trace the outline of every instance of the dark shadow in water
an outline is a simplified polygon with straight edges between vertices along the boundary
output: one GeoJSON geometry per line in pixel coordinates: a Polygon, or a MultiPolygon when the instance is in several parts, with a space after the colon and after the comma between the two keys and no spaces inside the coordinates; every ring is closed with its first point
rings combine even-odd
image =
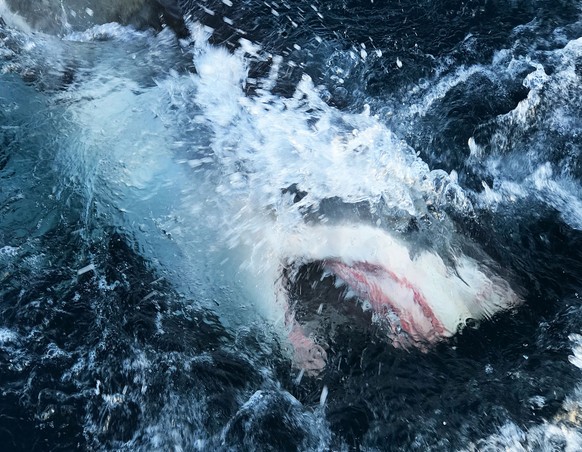
{"type": "MultiPolygon", "coordinates": [[[[176,398],[183,404],[194,404],[205,414],[199,419],[207,433],[217,435],[237,412],[242,402],[266,384],[254,360],[268,366],[282,366],[281,354],[270,348],[270,356],[261,358],[265,348],[259,336],[252,332],[235,340],[213,313],[199,308],[195,300],[187,300],[177,295],[163,278],[158,278],[145,261],[137,254],[125,236],[113,231],[102,231],[85,252],[96,268],[79,276],[66,263],[75,261],[73,254],[84,245],[77,235],[61,227],[43,236],[41,250],[51,261],[31,275],[24,269],[13,273],[1,292],[0,305],[0,324],[19,335],[0,344],[0,440],[5,451],[116,449],[131,439],[136,448],[150,444],[146,426],[159,422],[166,405],[176,398]]],[[[186,417],[177,413],[174,422],[183,423],[186,433],[194,428],[186,417]]]]}

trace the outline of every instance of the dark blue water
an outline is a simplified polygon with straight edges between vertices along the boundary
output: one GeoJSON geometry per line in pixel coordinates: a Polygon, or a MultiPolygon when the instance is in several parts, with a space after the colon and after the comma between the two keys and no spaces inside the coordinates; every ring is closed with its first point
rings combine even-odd
{"type": "MultiPolygon", "coordinates": [[[[582,144],[582,7],[577,1],[382,1],[350,2],[179,2],[183,23],[172,8],[165,29],[151,19],[143,32],[119,25],[96,28],[83,35],[85,25],[44,35],[0,27],[0,449],[9,451],[88,450],[578,450],[581,446],[581,372],[574,357],[580,355],[582,324],[582,198],[580,153],[582,144]],[[384,222],[412,243],[439,250],[440,241],[466,247],[465,252],[487,256],[524,297],[523,305],[470,327],[426,353],[393,348],[361,312],[317,265],[305,265],[285,289],[298,306],[298,321],[312,322],[321,303],[335,303],[336,317],[326,318],[319,327],[327,345],[328,363],[321,375],[298,377],[281,338],[256,317],[236,257],[220,231],[237,201],[279,182],[253,153],[236,154],[256,131],[242,119],[229,120],[228,92],[215,89],[217,101],[200,99],[200,56],[214,51],[198,47],[193,22],[210,26],[208,42],[236,54],[247,65],[243,96],[291,111],[288,128],[299,115],[308,126],[330,109],[338,116],[370,111],[432,170],[442,170],[444,184],[433,186],[419,215],[404,213],[390,203],[352,202],[322,193],[320,202],[299,210],[304,219],[344,218],[384,222]],[[307,73],[325,106],[318,107],[295,90],[307,73]],[[231,189],[224,189],[231,163],[248,179],[247,186],[230,177],[231,189]],[[240,37],[261,45],[257,53],[240,54],[240,37]],[[295,95],[298,104],[284,103],[295,95]],[[277,76],[267,76],[279,64],[277,76]]],[[[298,203],[312,195],[299,184],[274,188],[298,203]]],[[[214,60],[219,72],[232,71],[227,55],[214,60]]],[[[270,198],[263,210],[277,210],[277,199],[270,198]]],[[[266,112],[255,113],[278,133],[266,112]]],[[[264,142],[264,155],[277,157],[264,142]]]]}

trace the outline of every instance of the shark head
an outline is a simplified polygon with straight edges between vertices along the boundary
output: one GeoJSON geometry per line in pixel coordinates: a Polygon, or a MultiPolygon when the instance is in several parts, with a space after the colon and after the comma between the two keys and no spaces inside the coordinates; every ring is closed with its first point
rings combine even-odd
{"type": "MultiPolygon", "coordinates": [[[[378,325],[388,341],[395,347],[407,349],[415,348],[428,352],[433,345],[453,336],[468,324],[491,318],[498,313],[516,307],[522,300],[508,283],[485,264],[463,254],[456,256],[452,265],[433,251],[411,252],[410,247],[401,239],[378,227],[361,224],[325,225],[305,225],[296,232],[278,240],[282,265],[288,267],[316,263],[336,278],[336,284],[344,285],[348,291],[368,306],[372,313],[372,321],[378,325]]],[[[313,372],[325,364],[325,352],[305,331],[292,313],[286,312],[286,319],[290,341],[296,350],[296,364],[313,372]]],[[[282,303],[289,309],[289,299],[282,303]]]]}

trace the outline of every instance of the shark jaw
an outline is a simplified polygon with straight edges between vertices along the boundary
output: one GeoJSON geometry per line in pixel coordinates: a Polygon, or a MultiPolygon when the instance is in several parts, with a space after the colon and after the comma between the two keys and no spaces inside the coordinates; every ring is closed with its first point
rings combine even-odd
{"type": "MultiPolygon", "coordinates": [[[[453,267],[446,265],[443,259],[434,252],[424,251],[412,257],[409,249],[404,242],[380,228],[363,225],[346,224],[337,226],[319,225],[302,227],[299,231],[278,242],[282,248],[284,265],[297,267],[314,263],[320,265],[325,272],[334,276],[337,284],[346,286],[347,291],[370,307],[372,322],[376,323],[387,339],[394,347],[406,349],[416,348],[426,352],[435,344],[451,337],[471,322],[489,319],[496,314],[516,306],[522,301],[508,283],[483,263],[465,255],[456,255],[453,267]]],[[[290,300],[284,300],[288,338],[293,347],[295,365],[314,376],[325,367],[326,352],[298,321],[290,306],[290,300]]]]}
{"type": "Polygon", "coordinates": [[[348,265],[337,259],[324,262],[325,268],[339,278],[361,299],[368,301],[374,312],[376,321],[383,321],[387,328],[387,332],[396,346],[406,346],[405,337],[412,343],[421,346],[426,343],[436,342],[442,337],[446,337],[449,333],[445,328],[442,322],[435,314],[429,302],[422,292],[403,276],[398,275],[383,266],[366,262],[356,262],[348,265]]]}

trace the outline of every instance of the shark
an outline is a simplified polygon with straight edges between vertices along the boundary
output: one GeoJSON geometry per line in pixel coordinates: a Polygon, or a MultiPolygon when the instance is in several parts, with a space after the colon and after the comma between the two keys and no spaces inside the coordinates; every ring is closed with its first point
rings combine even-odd
{"type": "MultiPolygon", "coordinates": [[[[282,98],[265,89],[278,74],[272,73],[264,80],[262,92],[251,97],[244,91],[248,72],[247,55],[259,53],[249,41],[242,40],[234,53],[209,44],[205,27],[189,24],[195,74],[174,75],[147,88],[126,79],[117,66],[116,89],[110,92],[96,79],[81,80],[73,89],[87,90],[91,97],[80,92],[69,105],[87,142],[93,143],[81,157],[67,156],[67,171],[76,170],[78,162],[95,161],[94,179],[116,195],[100,204],[106,207],[120,203],[118,193],[131,193],[108,216],[130,217],[119,221],[135,235],[157,249],[157,258],[167,254],[165,236],[172,235],[173,245],[195,262],[196,275],[212,267],[220,286],[236,279],[233,290],[260,306],[259,310],[280,327],[282,335],[291,346],[291,358],[294,366],[316,376],[326,367],[327,351],[296,317],[286,284],[293,281],[295,269],[316,263],[370,310],[372,322],[379,325],[388,343],[397,348],[430,351],[433,346],[449,339],[471,322],[485,320],[519,305],[523,297],[487,258],[481,259],[459,252],[447,257],[435,247],[418,247],[405,238],[396,225],[353,214],[332,222],[321,211],[322,204],[335,197],[341,200],[338,209],[349,209],[363,200],[373,207],[381,199],[391,212],[405,212],[404,218],[420,217],[434,200],[436,181],[444,178],[453,187],[455,177],[430,170],[417,156],[368,111],[347,114],[325,104],[310,77],[302,77],[292,97],[282,98]],[[164,148],[164,143],[187,133],[208,137],[197,145],[196,151],[164,148]],[[145,230],[143,218],[150,217],[153,231],[162,216],[181,218],[180,226],[163,227],[164,238],[154,240],[145,230]],[[184,131],[166,137],[173,111],[198,115],[184,131]],[[148,98],[151,105],[166,94],[173,106],[151,118],[140,103],[148,98]],[[149,124],[148,129],[118,125],[131,122],[127,106],[132,104],[136,120],[149,124]],[[291,203],[286,188],[295,185],[307,193],[291,203]],[[176,191],[183,194],[177,213],[160,207],[173,204],[176,191]],[[103,129],[118,133],[119,138],[103,139],[103,129]],[[201,188],[193,201],[188,187],[198,184],[201,188]],[[156,183],[156,190],[146,196],[142,195],[156,183]],[[205,204],[198,201],[215,197],[215,201],[205,204]],[[164,124],[156,120],[166,114],[164,124]]],[[[26,33],[33,27],[24,22],[25,13],[10,15],[11,24],[26,33]]],[[[453,236],[453,227],[446,220],[443,227],[453,236]]],[[[0,10],[7,18],[5,1],[0,3],[0,10]]],[[[56,93],[70,102],[70,94],[56,93]]],[[[232,316],[228,302],[224,316],[232,316]]],[[[436,235],[434,242],[448,239],[436,235]]],[[[91,33],[76,39],[90,39],[91,33]]]]}

